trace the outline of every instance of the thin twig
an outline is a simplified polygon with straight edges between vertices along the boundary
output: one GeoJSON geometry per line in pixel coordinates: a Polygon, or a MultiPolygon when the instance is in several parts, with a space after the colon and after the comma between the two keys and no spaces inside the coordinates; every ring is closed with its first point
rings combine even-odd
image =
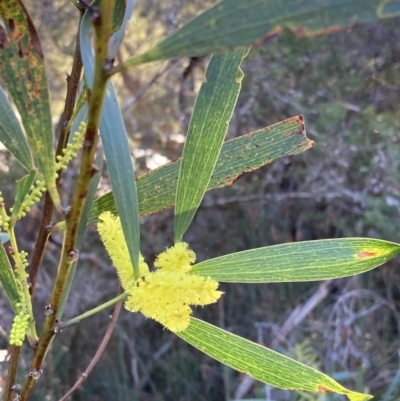
{"type": "MultiPolygon", "coordinates": [[[[67,78],[67,91],[65,105],[63,112],[57,125],[56,134],[59,138],[57,152],[61,153],[67,144],[70,132],[70,127],[69,123],[74,113],[79,86],[82,74],[83,66],[81,55],[80,42],[79,38],[80,36],[80,29],[78,29],[71,74],[67,78]]],[[[79,28],[83,16],[81,13],[79,21],[79,28]]]]}
{"type": "Polygon", "coordinates": [[[31,297],[34,292],[38,274],[39,272],[43,257],[49,234],[49,229],[51,221],[54,205],[50,195],[46,191],[45,196],[44,205],[41,223],[40,222],[38,237],[34,249],[30,265],[29,278],[31,286],[30,289],[31,297]]]}
{"type": "Polygon", "coordinates": [[[98,362],[104,352],[107,345],[110,339],[114,329],[117,322],[118,317],[120,313],[122,302],[116,304],[113,312],[112,317],[106,331],[102,341],[96,352],[96,353],[84,372],[79,378],[73,386],[59,401],[63,401],[67,400],[70,395],[80,387],[82,383],[86,380],[88,376],[98,362]]]}
{"type": "Polygon", "coordinates": [[[171,61],[167,63],[166,63],[145,85],[141,86],[139,90],[132,96],[132,98],[126,101],[124,106],[122,110],[123,115],[124,114],[132,108],[134,104],[138,102],[138,101],[147,91],[147,90],[151,88],[157,80],[175,64],[176,64],[176,61],[171,61]]]}
{"type": "Polygon", "coordinates": [[[60,324],[60,329],[67,327],[71,325],[76,324],[89,317],[94,315],[107,308],[117,303],[126,299],[127,297],[127,293],[123,293],[118,296],[114,298],[109,301],[98,306],[78,316],[60,324]]]}

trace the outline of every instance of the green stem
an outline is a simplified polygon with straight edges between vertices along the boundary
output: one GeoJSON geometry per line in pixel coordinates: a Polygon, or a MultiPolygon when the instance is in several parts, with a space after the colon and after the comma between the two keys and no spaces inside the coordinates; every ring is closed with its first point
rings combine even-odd
{"type": "Polygon", "coordinates": [[[48,348],[57,327],[57,317],[61,301],[67,285],[72,266],[80,254],[74,249],[78,232],[78,227],[91,178],[97,171],[94,160],[97,142],[97,137],[101,114],[109,73],[110,60],[108,58],[108,41],[111,34],[112,22],[115,0],[102,0],[98,10],[92,9],[92,21],[95,32],[95,68],[93,85],[89,103],[88,122],[82,152],[80,172],[69,212],[66,216],[66,224],[62,251],[56,279],[48,307],[52,313],[46,316],[42,332],[30,366],[30,372],[21,392],[20,401],[26,401],[31,393],[37,381],[36,372],[40,372],[48,348]]]}
{"type": "Polygon", "coordinates": [[[127,293],[122,293],[122,294],[90,310],[65,322],[61,322],[61,328],[64,328],[71,325],[78,323],[83,320],[105,309],[117,303],[126,299],[128,295],[127,293]]]}
{"type": "Polygon", "coordinates": [[[49,229],[49,234],[51,234],[65,229],[65,221],[62,221],[55,224],[50,228],[49,229]]]}
{"type": "Polygon", "coordinates": [[[144,54],[140,55],[130,58],[124,62],[118,65],[111,70],[110,75],[114,75],[118,73],[121,73],[128,70],[129,69],[139,65],[147,63],[153,61],[153,58],[157,60],[157,57],[153,57],[147,53],[144,54]]]}

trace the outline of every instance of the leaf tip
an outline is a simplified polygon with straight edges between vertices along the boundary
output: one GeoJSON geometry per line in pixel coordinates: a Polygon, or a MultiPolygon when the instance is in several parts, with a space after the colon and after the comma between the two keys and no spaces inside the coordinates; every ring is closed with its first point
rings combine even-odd
{"type": "Polygon", "coordinates": [[[316,142],[312,140],[308,140],[308,142],[305,148],[304,147],[304,151],[306,151],[312,148],[316,145],[316,142]]]}
{"type": "Polygon", "coordinates": [[[350,401],[365,401],[369,400],[373,398],[373,396],[368,394],[357,393],[351,392],[353,393],[348,393],[347,396],[348,397],[350,401]]]}

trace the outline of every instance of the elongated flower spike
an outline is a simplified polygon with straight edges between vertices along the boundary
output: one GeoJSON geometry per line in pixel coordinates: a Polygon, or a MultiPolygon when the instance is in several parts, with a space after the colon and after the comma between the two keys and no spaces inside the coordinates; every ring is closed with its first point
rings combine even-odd
{"type": "Polygon", "coordinates": [[[21,302],[16,305],[19,310],[19,312],[15,315],[10,333],[10,344],[21,347],[28,327],[30,316],[24,312],[21,302]]]}
{"type": "Polygon", "coordinates": [[[125,308],[133,312],[141,312],[147,317],[157,321],[173,332],[178,332],[187,328],[190,322],[190,316],[192,312],[190,305],[204,305],[215,303],[223,293],[217,290],[219,284],[209,277],[187,274],[191,269],[196,257],[195,253],[190,249],[187,243],[182,242],[176,244],[159,255],[155,263],[156,271],[150,272],[142,257],[139,268],[140,278],[134,282],[133,272],[126,243],[123,236],[121,224],[118,217],[113,216],[110,212],[104,212],[99,219],[98,230],[108,252],[118,272],[122,285],[128,294],[128,298],[125,304],[125,308]]]}
{"type": "MultiPolygon", "coordinates": [[[[104,212],[99,216],[98,231],[116,269],[121,282],[122,287],[127,291],[134,283],[134,273],[128,249],[122,229],[121,223],[119,217],[114,216],[111,212],[104,212]]],[[[142,255],[139,256],[139,276],[141,277],[149,273],[148,265],[146,264],[142,255]]]]}

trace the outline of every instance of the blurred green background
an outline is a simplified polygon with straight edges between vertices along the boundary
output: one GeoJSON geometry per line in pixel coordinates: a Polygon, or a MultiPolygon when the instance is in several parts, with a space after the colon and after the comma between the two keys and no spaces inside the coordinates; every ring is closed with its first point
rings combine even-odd
{"type": "MultiPolygon", "coordinates": [[[[301,156],[284,158],[243,177],[230,187],[207,193],[186,238],[201,260],[247,249],[286,242],[352,236],[369,236],[399,242],[400,168],[400,19],[392,19],[313,39],[299,39],[289,31],[252,49],[242,66],[245,73],[242,90],[228,133],[230,139],[299,114],[305,116],[307,136],[318,145],[301,156]]],[[[389,401],[400,399],[399,330],[400,287],[399,260],[360,276],[328,282],[249,285],[221,285],[225,295],[219,303],[195,312],[197,316],[244,337],[264,344],[323,371],[350,388],[376,395],[374,400],[389,401]]],[[[80,390],[74,393],[71,400],[168,401],[256,399],[272,401],[343,400],[340,396],[321,394],[303,394],[273,389],[261,383],[249,381],[241,374],[223,366],[188,345],[154,321],[123,311],[106,353],[80,390]]],[[[209,59],[205,57],[146,65],[122,74],[114,79],[130,139],[138,176],[180,156],[191,111],[209,59]]],[[[62,110],[66,87],[65,78],[71,67],[78,14],[70,3],[59,0],[38,2],[31,0],[25,2],[39,31],[46,59],[55,125],[62,110]]],[[[108,323],[110,310],[66,329],[57,337],[33,400],[58,400],[85,369],[100,342],[108,323]]],[[[124,42],[117,57],[118,61],[149,47],[216,1],[150,0],[138,2],[124,42]]],[[[117,277],[93,227],[86,234],[75,283],[66,311],[66,318],[75,316],[115,296],[118,288],[117,277]]],[[[150,265],[157,254],[173,243],[173,210],[142,218],[142,252],[150,265]]],[[[60,249],[60,237],[53,235],[37,285],[35,307],[39,317],[48,299],[60,249]]],[[[0,149],[0,187],[9,206],[12,202],[15,182],[23,173],[10,155],[0,149]]],[[[29,252],[33,247],[41,209],[39,204],[17,227],[20,247],[29,252]]],[[[11,309],[0,289],[0,348],[5,349],[12,318],[11,309]]],[[[74,185],[75,176],[72,171],[63,177],[64,197],[74,185]]],[[[98,195],[109,191],[106,168],[98,195]]],[[[31,353],[27,346],[24,350],[26,370],[31,353]]]]}

